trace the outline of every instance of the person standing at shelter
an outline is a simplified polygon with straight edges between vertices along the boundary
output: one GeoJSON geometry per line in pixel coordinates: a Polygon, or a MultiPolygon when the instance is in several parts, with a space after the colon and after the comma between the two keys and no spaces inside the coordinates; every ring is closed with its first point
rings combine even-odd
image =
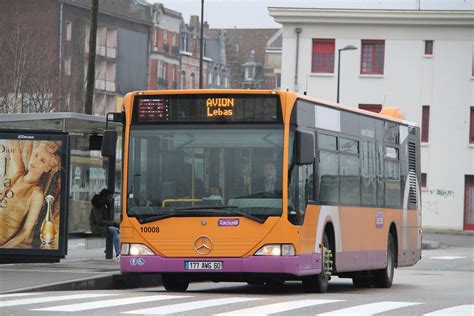
{"type": "Polygon", "coordinates": [[[107,189],[103,189],[99,194],[95,194],[91,201],[92,205],[90,216],[90,228],[92,233],[101,234],[107,234],[111,236],[113,240],[114,248],[116,253],[116,257],[119,258],[120,256],[120,238],[118,225],[113,219],[113,192],[107,189]]]}

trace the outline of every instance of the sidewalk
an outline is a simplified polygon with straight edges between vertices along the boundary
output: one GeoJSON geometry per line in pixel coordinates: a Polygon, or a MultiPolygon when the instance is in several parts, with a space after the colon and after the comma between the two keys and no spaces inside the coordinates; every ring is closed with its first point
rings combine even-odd
{"type": "Polygon", "coordinates": [[[113,260],[105,259],[104,251],[105,247],[98,244],[101,248],[85,249],[85,239],[71,239],[68,243],[68,253],[65,259],[61,259],[59,263],[37,263],[15,264],[6,264],[0,265],[0,293],[8,293],[24,291],[41,290],[56,290],[98,288],[113,288],[114,276],[120,276],[119,263],[113,260]]]}

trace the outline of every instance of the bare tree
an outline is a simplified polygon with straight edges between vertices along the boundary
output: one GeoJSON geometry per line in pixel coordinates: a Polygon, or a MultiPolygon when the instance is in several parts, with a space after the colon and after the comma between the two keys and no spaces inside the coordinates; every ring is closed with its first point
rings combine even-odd
{"type": "MultiPolygon", "coordinates": [[[[7,21],[3,21],[0,30],[0,74],[0,112],[6,113],[25,112],[50,112],[53,108],[53,97],[58,93],[58,73],[57,58],[50,40],[50,35],[42,29],[42,23],[33,10],[21,10],[27,6],[23,0],[13,2],[12,12],[7,21]]],[[[55,13],[51,12],[51,17],[55,13]]]]}

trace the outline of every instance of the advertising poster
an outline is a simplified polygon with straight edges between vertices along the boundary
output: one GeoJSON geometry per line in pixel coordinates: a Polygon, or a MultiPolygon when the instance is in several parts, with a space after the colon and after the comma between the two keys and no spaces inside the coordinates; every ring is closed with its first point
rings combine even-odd
{"type": "Polygon", "coordinates": [[[0,254],[4,254],[6,250],[14,250],[13,253],[34,255],[46,253],[60,255],[64,253],[65,232],[66,226],[65,198],[67,193],[67,183],[66,173],[68,161],[68,146],[66,134],[60,134],[4,132],[0,132],[0,254]]]}

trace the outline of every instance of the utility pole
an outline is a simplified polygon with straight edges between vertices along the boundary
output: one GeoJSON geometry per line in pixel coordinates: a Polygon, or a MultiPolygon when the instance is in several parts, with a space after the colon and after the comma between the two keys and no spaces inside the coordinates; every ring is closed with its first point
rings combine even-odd
{"type": "Polygon", "coordinates": [[[203,89],[203,63],[204,45],[204,37],[203,30],[204,22],[203,24],[204,14],[204,0],[201,0],[201,16],[200,41],[200,58],[199,77],[199,89],[203,89]]]}
{"type": "Polygon", "coordinates": [[[92,114],[93,96],[94,92],[95,80],[95,71],[96,49],[97,23],[98,10],[99,4],[99,0],[92,0],[91,17],[90,29],[89,40],[89,52],[88,59],[87,76],[86,83],[87,81],[85,98],[84,105],[84,114],[92,114]]]}

